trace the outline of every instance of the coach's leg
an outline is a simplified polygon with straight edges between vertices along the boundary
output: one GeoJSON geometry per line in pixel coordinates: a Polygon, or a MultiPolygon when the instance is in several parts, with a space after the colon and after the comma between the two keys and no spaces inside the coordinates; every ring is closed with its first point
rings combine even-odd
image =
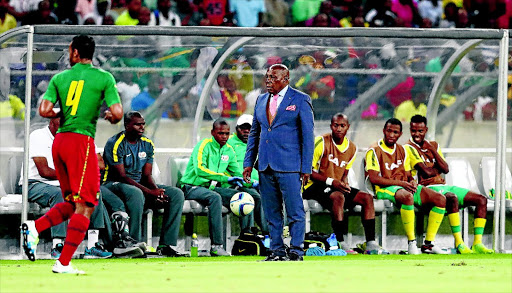
{"type": "Polygon", "coordinates": [[[126,212],[126,208],[121,198],[114,193],[105,185],[101,185],[100,190],[103,202],[106,208],[107,208],[108,214],[111,214],[118,211],[125,212],[126,212]]]}
{"type": "Polygon", "coordinates": [[[252,188],[242,188],[241,190],[246,192],[250,194],[253,198],[255,203],[253,214],[254,214],[254,219],[257,224],[265,235],[268,233],[268,225],[264,215],[262,206],[261,201],[261,196],[256,189],[252,188]]]}
{"type": "Polygon", "coordinates": [[[129,217],[130,236],[137,241],[142,241],[141,230],[142,219],[145,200],[143,192],[138,188],[132,185],[127,184],[123,183],[115,182],[113,183],[108,183],[107,187],[116,194],[122,199],[124,200],[126,209],[129,217]]]}
{"type": "Polygon", "coordinates": [[[290,246],[290,252],[296,253],[299,257],[304,254],[303,245],[305,234],[305,213],[302,196],[301,195],[301,188],[300,173],[296,172],[292,173],[280,173],[276,172],[278,178],[279,186],[281,190],[287,214],[290,230],[291,241],[290,246]]]}
{"type": "Polygon", "coordinates": [[[164,210],[161,235],[160,238],[160,245],[177,245],[178,236],[181,220],[182,210],[183,212],[184,196],[183,191],[175,187],[164,185],[158,185],[158,187],[165,190],[164,194],[168,196],[169,200],[167,205],[164,210]]]}
{"type": "Polygon", "coordinates": [[[285,246],[282,238],[283,228],[283,216],[282,203],[283,203],[281,191],[278,189],[279,183],[276,177],[276,172],[269,170],[267,170],[259,173],[261,197],[263,209],[268,225],[271,243],[270,244],[270,249],[274,255],[281,256],[286,256],[285,246]]]}
{"type": "MultiPolygon", "coordinates": [[[[60,188],[56,186],[51,185],[41,182],[29,184],[28,197],[29,202],[35,202],[42,207],[48,207],[52,208],[56,205],[64,202],[60,188]]],[[[57,225],[51,227],[51,235],[52,239],[64,239],[66,236],[66,228],[67,224],[64,220],[63,222],[57,225]]]]}

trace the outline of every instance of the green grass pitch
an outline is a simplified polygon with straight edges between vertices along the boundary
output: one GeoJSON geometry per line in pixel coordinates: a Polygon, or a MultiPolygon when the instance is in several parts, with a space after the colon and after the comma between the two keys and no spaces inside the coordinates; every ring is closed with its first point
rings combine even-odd
{"type": "Polygon", "coordinates": [[[174,292],[436,292],[512,292],[512,255],[497,254],[495,255],[421,255],[417,256],[397,255],[378,256],[374,255],[357,255],[342,257],[306,257],[304,262],[259,262],[263,257],[224,257],[128,259],[92,260],[74,260],[73,264],[88,274],[82,276],[53,274],[51,270],[54,260],[20,261],[0,260],[0,292],[174,292]]]}

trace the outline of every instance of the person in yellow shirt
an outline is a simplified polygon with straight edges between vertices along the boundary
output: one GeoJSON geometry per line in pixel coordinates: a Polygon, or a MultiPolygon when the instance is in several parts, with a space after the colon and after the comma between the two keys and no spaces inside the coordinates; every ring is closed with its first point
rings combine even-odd
{"type": "Polygon", "coordinates": [[[427,112],[427,107],[424,102],[425,102],[427,94],[424,89],[422,85],[417,83],[411,90],[412,99],[403,102],[397,107],[395,109],[394,117],[403,122],[409,122],[411,118],[415,115],[419,115],[426,116],[427,112]]]}
{"type": "Polygon", "coordinates": [[[126,10],[121,14],[119,16],[116,20],[114,25],[136,25],[140,24],[138,19],[140,11],[142,7],[142,3],[141,0],[126,0],[126,4],[127,10],[126,10]]]}
{"type": "Polygon", "coordinates": [[[0,102],[0,118],[12,117],[13,118],[17,119],[24,120],[25,116],[25,106],[22,100],[18,97],[14,95],[9,95],[7,100],[1,101],[0,102]]]}
{"type": "Polygon", "coordinates": [[[16,27],[17,25],[16,18],[10,14],[8,13],[9,1],[10,0],[0,0],[0,34],[5,32],[16,27]]]}

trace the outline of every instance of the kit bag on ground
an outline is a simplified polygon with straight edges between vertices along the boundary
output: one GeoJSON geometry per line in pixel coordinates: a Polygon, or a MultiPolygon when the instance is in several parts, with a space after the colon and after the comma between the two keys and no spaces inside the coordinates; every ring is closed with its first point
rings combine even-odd
{"type": "Polygon", "coordinates": [[[254,255],[267,256],[268,249],[264,245],[264,235],[258,235],[258,230],[256,227],[252,227],[249,229],[245,230],[240,234],[239,238],[235,240],[232,250],[232,255],[254,255]]]}
{"type": "Polygon", "coordinates": [[[308,249],[310,244],[315,243],[317,244],[317,246],[322,248],[326,251],[328,251],[330,246],[326,239],[330,236],[326,234],[321,232],[313,231],[309,232],[305,234],[304,246],[304,250],[308,249]]]}

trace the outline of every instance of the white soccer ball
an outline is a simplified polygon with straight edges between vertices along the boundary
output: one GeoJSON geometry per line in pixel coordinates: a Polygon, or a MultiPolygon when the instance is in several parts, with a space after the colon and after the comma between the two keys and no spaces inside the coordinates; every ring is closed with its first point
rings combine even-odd
{"type": "Polygon", "coordinates": [[[253,212],[254,206],[254,200],[252,196],[248,193],[244,192],[239,192],[232,196],[231,200],[230,201],[230,206],[231,210],[235,215],[240,216],[244,216],[248,215],[253,212]]]}

